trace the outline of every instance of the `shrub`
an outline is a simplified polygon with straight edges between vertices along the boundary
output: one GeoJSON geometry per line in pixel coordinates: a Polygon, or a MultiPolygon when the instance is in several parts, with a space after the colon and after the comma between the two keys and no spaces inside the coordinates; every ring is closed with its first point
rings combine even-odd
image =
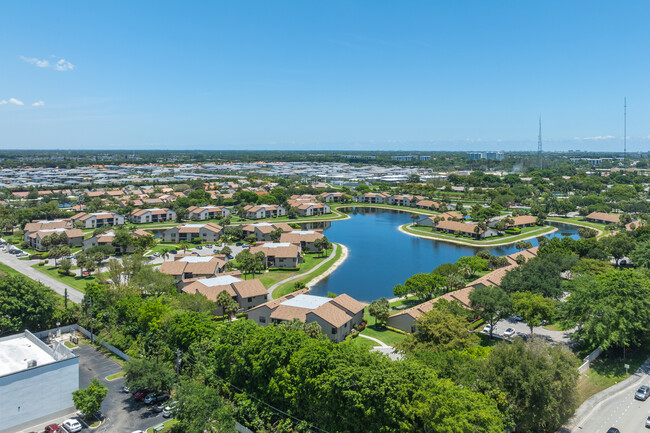
{"type": "Polygon", "coordinates": [[[42,261],[38,263],[38,266],[45,266],[47,262],[43,261],[42,261]]]}

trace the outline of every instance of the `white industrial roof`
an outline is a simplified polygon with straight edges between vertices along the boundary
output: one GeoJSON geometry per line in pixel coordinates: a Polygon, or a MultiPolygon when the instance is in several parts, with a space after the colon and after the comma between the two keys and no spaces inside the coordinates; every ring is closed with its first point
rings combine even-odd
{"type": "Polygon", "coordinates": [[[200,263],[209,262],[214,257],[210,256],[201,257],[197,256],[185,256],[178,261],[181,261],[191,263],[200,263]]]}
{"type": "Polygon", "coordinates": [[[23,335],[10,337],[0,340],[0,376],[26,370],[28,361],[35,360],[38,366],[56,362],[53,356],[34,342],[29,339],[23,335]]]}
{"type": "Polygon", "coordinates": [[[209,278],[198,280],[200,283],[208,287],[221,286],[225,285],[229,285],[233,283],[241,281],[242,280],[238,278],[230,275],[224,275],[226,276],[221,276],[209,278]]]}
{"type": "Polygon", "coordinates": [[[308,309],[315,309],[331,301],[331,298],[304,294],[301,294],[293,298],[283,302],[280,305],[303,308],[308,309]]]}

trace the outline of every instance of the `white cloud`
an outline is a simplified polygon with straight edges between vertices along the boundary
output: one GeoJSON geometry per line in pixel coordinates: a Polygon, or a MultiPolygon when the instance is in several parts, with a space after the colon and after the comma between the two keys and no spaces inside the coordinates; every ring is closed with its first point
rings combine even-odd
{"type": "MultiPolygon", "coordinates": [[[[40,68],[50,68],[59,71],[69,71],[74,69],[75,67],[72,63],[64,59],[59,59],[56,63],[52,63],[45,59],[32,58],[23,56],[19,58],[28,63],[36,66],[40,68]]],[[[51,56],[54,57],[56,60],[56,56],[51,56]]]]}
{"type": "Polygon", "coordinates": [[[17,105],[19,106],[23,106],[24,104],[23,102],[14,98],[10,98],[8,102],[11,104],[17,105]]]}
{"type": "Polygon", "coordinates": [[[58,71],[66,71],[73,70],[75,67],[72,63],[64,59],[60,59],[54,66],[54,68],[58,71]]]}
{"type": "Polygon", "coordinates": [[[9,103],[5,100],[0,100],[0,105],[5,105],[9,103]]]}
{"type": "Polygon", "coordinates": [[[603,136],[585,137],[584,140],[596,141],[615,139],[617,137],[610,135],[606,135],[608,136],[603,136]]]}
{"type": "Polygon", "coordinates": [[[45,105],[45,102],[41,100],[36,102],[35,102],[31,105],[34,107],[41,107],[45,105]]]}

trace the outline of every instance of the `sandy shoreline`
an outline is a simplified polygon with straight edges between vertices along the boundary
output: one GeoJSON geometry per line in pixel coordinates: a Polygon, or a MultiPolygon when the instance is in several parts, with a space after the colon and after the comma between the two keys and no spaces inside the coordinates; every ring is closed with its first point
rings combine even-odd
{"type": "Polygon", "coordinates": [[[346,259],[348,255],[348,250],[346,246],[339,243],[341,250],[341,255],[335,263],[327,270],[306,283],[307,288],[312,288],[316,284],[328,276],[336,270],[346,259]]]}
{"type": "Polygon", "coordinates": [[[459,240],[451,239],[440,238],[431,236],[420,235],[408,232],[403,229],[403,226],[407,225],[411,225],[413,223],[398,226],[398,230],[403,233],[412,236],[424,239],[427,239],[445,242],[466,246],[486,248],[491,247],[507,245],[513,244],[520,241],[524,241],[536,238],[540,236],[546,236],[559,230],[558,228],[554,228],[550,231],[542,233],[532,234],[524,238],[520,238],[516,240],[504,241],[496,243],[486,244],[477,244],[459,240]]]}

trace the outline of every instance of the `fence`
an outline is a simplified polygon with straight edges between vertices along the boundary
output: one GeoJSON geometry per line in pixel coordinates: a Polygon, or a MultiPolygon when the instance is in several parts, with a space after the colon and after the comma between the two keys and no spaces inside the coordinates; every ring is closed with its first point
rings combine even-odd
{"type": "Polygon", "coordinates": [[[97,339],[98,337],[79,325],[78,324],[74,324],[52,329],[33,333],[37,338],[41,339],[55,335],[60,331],[62,333],[69,333],[76,331],[81,333],[88,338],[100,344],[108,350],[123,359],[127,361],[131,358],[123,352],[115,347],[109,344],[97,339]]]}
{"type": "Polygon", "coordinates": [[[597,359],[602,352],[602,348],[598,348],[595,350],[586,357],[583,359],[584,363],[580,366],[578,370],[580,374],[584,373],[586,371],[590,368],[590,364],[596,359],[597,359]]]}

